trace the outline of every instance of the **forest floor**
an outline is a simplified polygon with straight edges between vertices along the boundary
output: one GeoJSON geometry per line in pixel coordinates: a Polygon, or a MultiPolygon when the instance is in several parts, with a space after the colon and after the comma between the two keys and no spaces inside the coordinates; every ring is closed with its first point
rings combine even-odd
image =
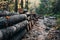
{"type": "Polygon", "coordinates": [[[32,30],[31,30],[26,34],[22,40],[60,40],[60,38],[59,34],[60,34],[59,30],[55,30],[53,27],[49,27],[44,24],[44,19],[38,19],[38,20],[34,26],[33,26],[32,30]],[[48,28],[50,30],[45,30],[48,28]]]}

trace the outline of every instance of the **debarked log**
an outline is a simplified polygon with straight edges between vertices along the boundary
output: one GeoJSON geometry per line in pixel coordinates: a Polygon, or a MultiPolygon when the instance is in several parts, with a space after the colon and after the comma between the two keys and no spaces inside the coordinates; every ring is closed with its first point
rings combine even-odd
{"type": "Polygon", "coordinates": [[[26,20],[22,22],[10,27],[4,28],[6,29],[1,29],[0,32],[0,40],[9,40],[7,39],[11,37],[19,31],[23,31],[22,30],[27,28],[28,21],[26,20]]]}
{"type": "Polygon", "coordinates": [[[10,16],[9,19],[4,18],[0,19],[0,29],[6,27],[14,25],[27,19],[27,16],[24,14],[20,14],[22,15],[18,15],[10,16]]]}
{"type": "Polygon", "coordinates": [[[23,21],[27,19],[27,16],[24,14],[22,14],[20,15],[9,16],[11,17],[8,19],[8,24],[9,26],[15,24],[23,21]]]}
{"type": "Polygon", "coordinates": [[[0,18],[1,17],[7,16],[18,15],[17,13],[5,12],[1,12],[0,14],[0,18]]]}
{"type": "Polygon", "coordinates": [[[0,20],[0,29],[4,27],[8,26],[7,21],[8,20],[4,17],[1,17],[0,20]]]}
{"type": "MultiPolygon", "coordinates": [[[[21,40],[23,36],[27,33],[27,30],[25,29],[23,30],[20,32],[20,31],[15,35],[11,38],[10,39],[11,40],[21,40]]],[[[9,40],[9,39],[8,39],[8,40],[9,40]]]]}

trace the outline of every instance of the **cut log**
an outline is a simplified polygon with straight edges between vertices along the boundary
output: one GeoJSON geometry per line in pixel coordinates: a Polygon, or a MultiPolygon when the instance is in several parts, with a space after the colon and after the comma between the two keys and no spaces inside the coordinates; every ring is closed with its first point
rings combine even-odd
{"type": "Polygon", "coordinates": [[[27,21],[24,21],[22,22],[10,27],[8,27],[5,29],[1,29],[0,32],[0,36],[1,34],[0,39],[3,40],[9,40],[7,39],[11,37],[19,31],[23,31],[22,30],[27,28],[27,21]]]}
{"type": "Polygon", "coordinates": [[[18,15],[10,16],[9,19],[3,18],[0,19],[0,29],[3,28],[14,25],[27,19],[27,16],[24,14],[20,14],[22,15],[18,15]]]}

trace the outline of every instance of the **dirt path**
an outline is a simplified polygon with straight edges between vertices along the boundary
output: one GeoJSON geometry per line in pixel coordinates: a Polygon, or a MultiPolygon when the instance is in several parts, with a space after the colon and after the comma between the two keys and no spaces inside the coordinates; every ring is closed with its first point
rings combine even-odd
{"type": "Polygon", "coordinates": [[[44,20],[42,19],[38,19],[38,20],[34,26],[33,25],[33,29],[28,32],[22,40],[46,40],[46,38],[48,35],[49,31],[54,30],[53,28],[50,28],[50,30],[46,31],[47,26],[44,25],[44,20]]]}
{"type": "Polygon", "coordinates": [[[43,19],[38,19],[38,21],[36,23],[38,24],[34,25],[33,29],[28,32],[22,40],[45,40],[45,36],[46,37],[48,33],[45,31],[46,27],[43,22],[43,19]]]}

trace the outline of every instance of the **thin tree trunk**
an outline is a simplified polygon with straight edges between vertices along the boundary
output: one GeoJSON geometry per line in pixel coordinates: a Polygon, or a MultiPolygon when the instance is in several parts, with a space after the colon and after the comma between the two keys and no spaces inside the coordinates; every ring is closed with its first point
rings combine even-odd
{"type": "Polygon", "coordinates": [[[15,0],[15,12],[17,12],[18,8],[18,0],[15,0]]]}
{"type": "Polygon", "coordinates": [[[21,0],[21,8],[23,8],[23,0],[21,0]]]}
{"type": "Polygon", "coordinates": [[[26,4],[25,2],[25,7],[28,11],[28,0],[25,0],[26,4]]]}

